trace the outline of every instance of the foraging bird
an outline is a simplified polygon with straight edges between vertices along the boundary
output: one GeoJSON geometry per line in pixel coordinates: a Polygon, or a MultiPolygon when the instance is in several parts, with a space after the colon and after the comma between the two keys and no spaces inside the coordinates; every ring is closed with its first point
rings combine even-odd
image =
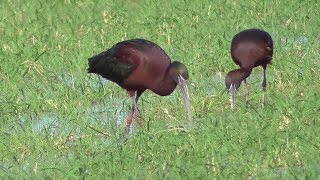
{"type": "MultiPolygon", "coordinates": [[[[264,73],[262,85],[265,94],[266,88],[266,72],[267,64],[272,64],[273,46],[273,42],[271,36],[266,32],[262,30],[258,29],[248,29],[238,33],[233,37],[231,45],[231,56],[233,60],[236,64],[240,66],[240,69],[232,70],[226,75],[225,82],[226,87],[230,96],[231,109],[234,109],[235,103],[236,92],[240,85],[243,80],[246,86],[245,91],[246,102],[247,102],[249,93],[248,87],[246,79],[251,73],[253,68],[259,66],[263,66],[264,73]]],[[[264,93],[263,95],[263,105],[264,103],[264,93]]]]}
{"type": "Polygon", "coordinates": [[[132,112],[128,116],[126,130],[128,133],[132,122],[132,118],[134,118],[140,126],[142,125],[137,102],[142,93],[147,89],[148,89],[161,96],[166,96],[172,93],[178,84],[182,92],[187,110],[189,122],[189,126],[191,126],[192,117],[191,116],[191,107],[187,85],[187,81],[189,76],[186,66],[179,62],[175,61],[171,63],[170,59],[163,49],[154,43],[143,39],[132,39],[117,43],[111,48],[99,54],[88,59],[88,73],[96,73],[107,79],[116,83],[127,91],[133,102],[132,112]]]}

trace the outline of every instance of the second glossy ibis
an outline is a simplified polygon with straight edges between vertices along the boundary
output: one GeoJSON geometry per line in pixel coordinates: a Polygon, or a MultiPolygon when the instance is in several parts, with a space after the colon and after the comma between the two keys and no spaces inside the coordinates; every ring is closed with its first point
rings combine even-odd
{"type": "MultiPolygon", "coordinates": [[[[231,108],[234,110],[235,104],[236,93],[240,85],[243,80],[246,86],[245,91],[246,102],[247,102],[249,93],[248,87],[246,79],[251,73],[253,68],[259,66],[263,66],[263,78],[262,87],[265,94],[266,88],[266,72],[267,64],[272,64],[273,48],[273,42],[272,38],[269,33],[263,30],[257,29],[247,29],[236,34],[233,38],[231,44],[231,56],[234,62],[235,63],[240,66],[240,69],[232,70],[226,75],[225,82],[226,87],[230,96],[231,108]]],[[[264,103],[264,95],[263,93],[263,105],[264,103]]]]}
{"type": "Polygon", "coordinates": [[[156,44],[150,41],[142,39],[133,39],[129,40],[123,41],[114,45],[109,49],[88,59],[89,69],[88,67],[88,72],[98,74],[107,79],[116,83],[127,91],[130,97],[132,97],[133,103],[132,111],[128,116],[126,130],[128,132],[134,118],[140,126],[142,125],[141,118],[139,114],[138,103],[137,104],[139,98],[144,91],[148,89],[161,96],[166,96],[172,93],[178,84],[182,92],[187,110],[187,113],[189,121],[188,125],[191,126],[192,117],[191,112],[191,107],[187,85],[187,81],[189,78],[189,74],[185,65],[177,61],[172,62],[164,50],[156,44]]]}

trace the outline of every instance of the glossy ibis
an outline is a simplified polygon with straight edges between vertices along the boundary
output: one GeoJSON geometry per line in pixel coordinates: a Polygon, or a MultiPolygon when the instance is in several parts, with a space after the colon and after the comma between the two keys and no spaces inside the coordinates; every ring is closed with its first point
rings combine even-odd
{"type": "MultiPolygon", "coordinates": [[[[271,36],[266,32],[262,30],[258,29],[248,29],[238,33],[233,37],[231,45],[231,56],[233,60],[236,64],[240,66],[240,69],[233,70],[228,73],[225,79],[225,84],[229,94],[230,95],[231,109],[234,109],[235,103],[236,92],[240,85],[243,80],[245,84],[245,90],[246,104],[248,99],[249,94],[248,85],[246,79],[251,73],[253,68],[258,66],[262,66],[264,71],[263,78],[262,87],[265,94],[266,88],[266,72],[267,64],[272,64],[273,46],[273,42],[271,36]]],[[[265,100],[263,93],[263,105],[265,100]]]]}
{"type": "Polygon", "coordinates": [[[185,65],[177,61],[172,62],[163,49],[154,43],[143,39],[132,39],[117,43],[112,47],[104,52],[101,53],[88,59],[89,69],[88,67],[88,72],[98,74],[107,79],[116,83],[127,91],[133,102],[132,112],[128,116],[126,130],[128,132],[132,122],[133,117],[141,127],[142,124],[137,102],[142,93],[147,89],[148,89],[161,96],[165,96],[171,94],[178,84],[182,92],[187,110],[189,125],[190,128],[192,119],[191,111],[191,107],[187,85],[187,81],[189,77],[188,71],[185,65]]]}

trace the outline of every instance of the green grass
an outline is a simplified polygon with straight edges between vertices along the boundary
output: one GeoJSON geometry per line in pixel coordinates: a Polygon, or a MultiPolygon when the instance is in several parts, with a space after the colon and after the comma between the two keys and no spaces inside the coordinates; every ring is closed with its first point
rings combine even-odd
{"type": "Polygon", "coordinates": [[[319,179],[320,175],[320,90],[320,63],[319,2],[314,0],[302,1],[291,0],[275,1],[182,1],[178,0],[160,1],[156,0],[83,1],[18,1],[5,0],[0,2],[0,137],[0,179],[29,179],[77,179],[82,177],[90,179],[102,178],[115,179],[188,179],[237,178],[285,179],[302,178],[319,179]],[[148,91],[142,95],[139,104],[145,125],[140,129],[135,123],[134,133],[127,139],[124,134],[125,119],[131,105],[131,100],[123,90],[118,86],[86,73],[87,58],[108,48],[117,42],[132,38],[146,38],[162,46],[173,60],[179,60],[187,65],[190,73],[189,90],[192,98],[194,127],[191,132],[183,132],[174,127],[187,124],[187,117],[180,92],[176,91],[171,96],[161,97],[148,91]],[[231,38],[241,30],[252,27],[265,29],[272,35],[275,45],[273,64],[268,67],[267,105],[261,108],[262,88],[262,68],[256,68],[249,80],[250,95],[249,106],[245,108],[242,85],[237,100],[237,108],[235,112],[230,111],[228,98],[224,85],[224,77],[228,71],[237,68],[231,60],[229,51],[231,38]]]}

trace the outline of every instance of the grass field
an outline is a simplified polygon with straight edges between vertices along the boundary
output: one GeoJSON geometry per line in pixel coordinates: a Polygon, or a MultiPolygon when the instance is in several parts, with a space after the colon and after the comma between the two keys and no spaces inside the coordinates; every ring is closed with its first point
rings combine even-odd
{"type": "Polygon", "coordinates": [[[0,6],[0,179],[40,179],[44,178],[53,179],[103,178],[112,179],[208,179],[216,178],[227,179],[233,178],[240,179],[288,179],[320,179],[320,50],[320,4],[316,0],[250,1],[210,0],[194,1],[170,0],[166,1],[152,0],[82,1],[38,1],[2,0],[0,6]],[[162,46],[173,60],[178,60],[187,65],[190,73],[189,89],[192,102],[194,125],[192,132],[182,132],[178,127],[187,123],[187,117],[181,94],[178,90],[168,97],[161,97],[149,91],[142,95],[139,104],[144,122],[143,129],[134,124],[133,134],[127,139],[124,133],[125,119],[131,107],[131,100],[121,88],[115,84],[86,73],[88,58],[110,47],[117,42],[132,38],[146,38],[162,46]],[[224,78],[228,71],[238,68],[232,62],[229,51],[231,38],[240,31],[249,28],[262,28],[272,35],[275,45],[273,64],[267,68],[267,100],[265,108],[261,108],[262,90],[262,67],[256,68],[249,79],[250,96],[248,108],[244,102],[243,84],[239,91],[236,111],[231,111],[224,83],[224,78]]]}

